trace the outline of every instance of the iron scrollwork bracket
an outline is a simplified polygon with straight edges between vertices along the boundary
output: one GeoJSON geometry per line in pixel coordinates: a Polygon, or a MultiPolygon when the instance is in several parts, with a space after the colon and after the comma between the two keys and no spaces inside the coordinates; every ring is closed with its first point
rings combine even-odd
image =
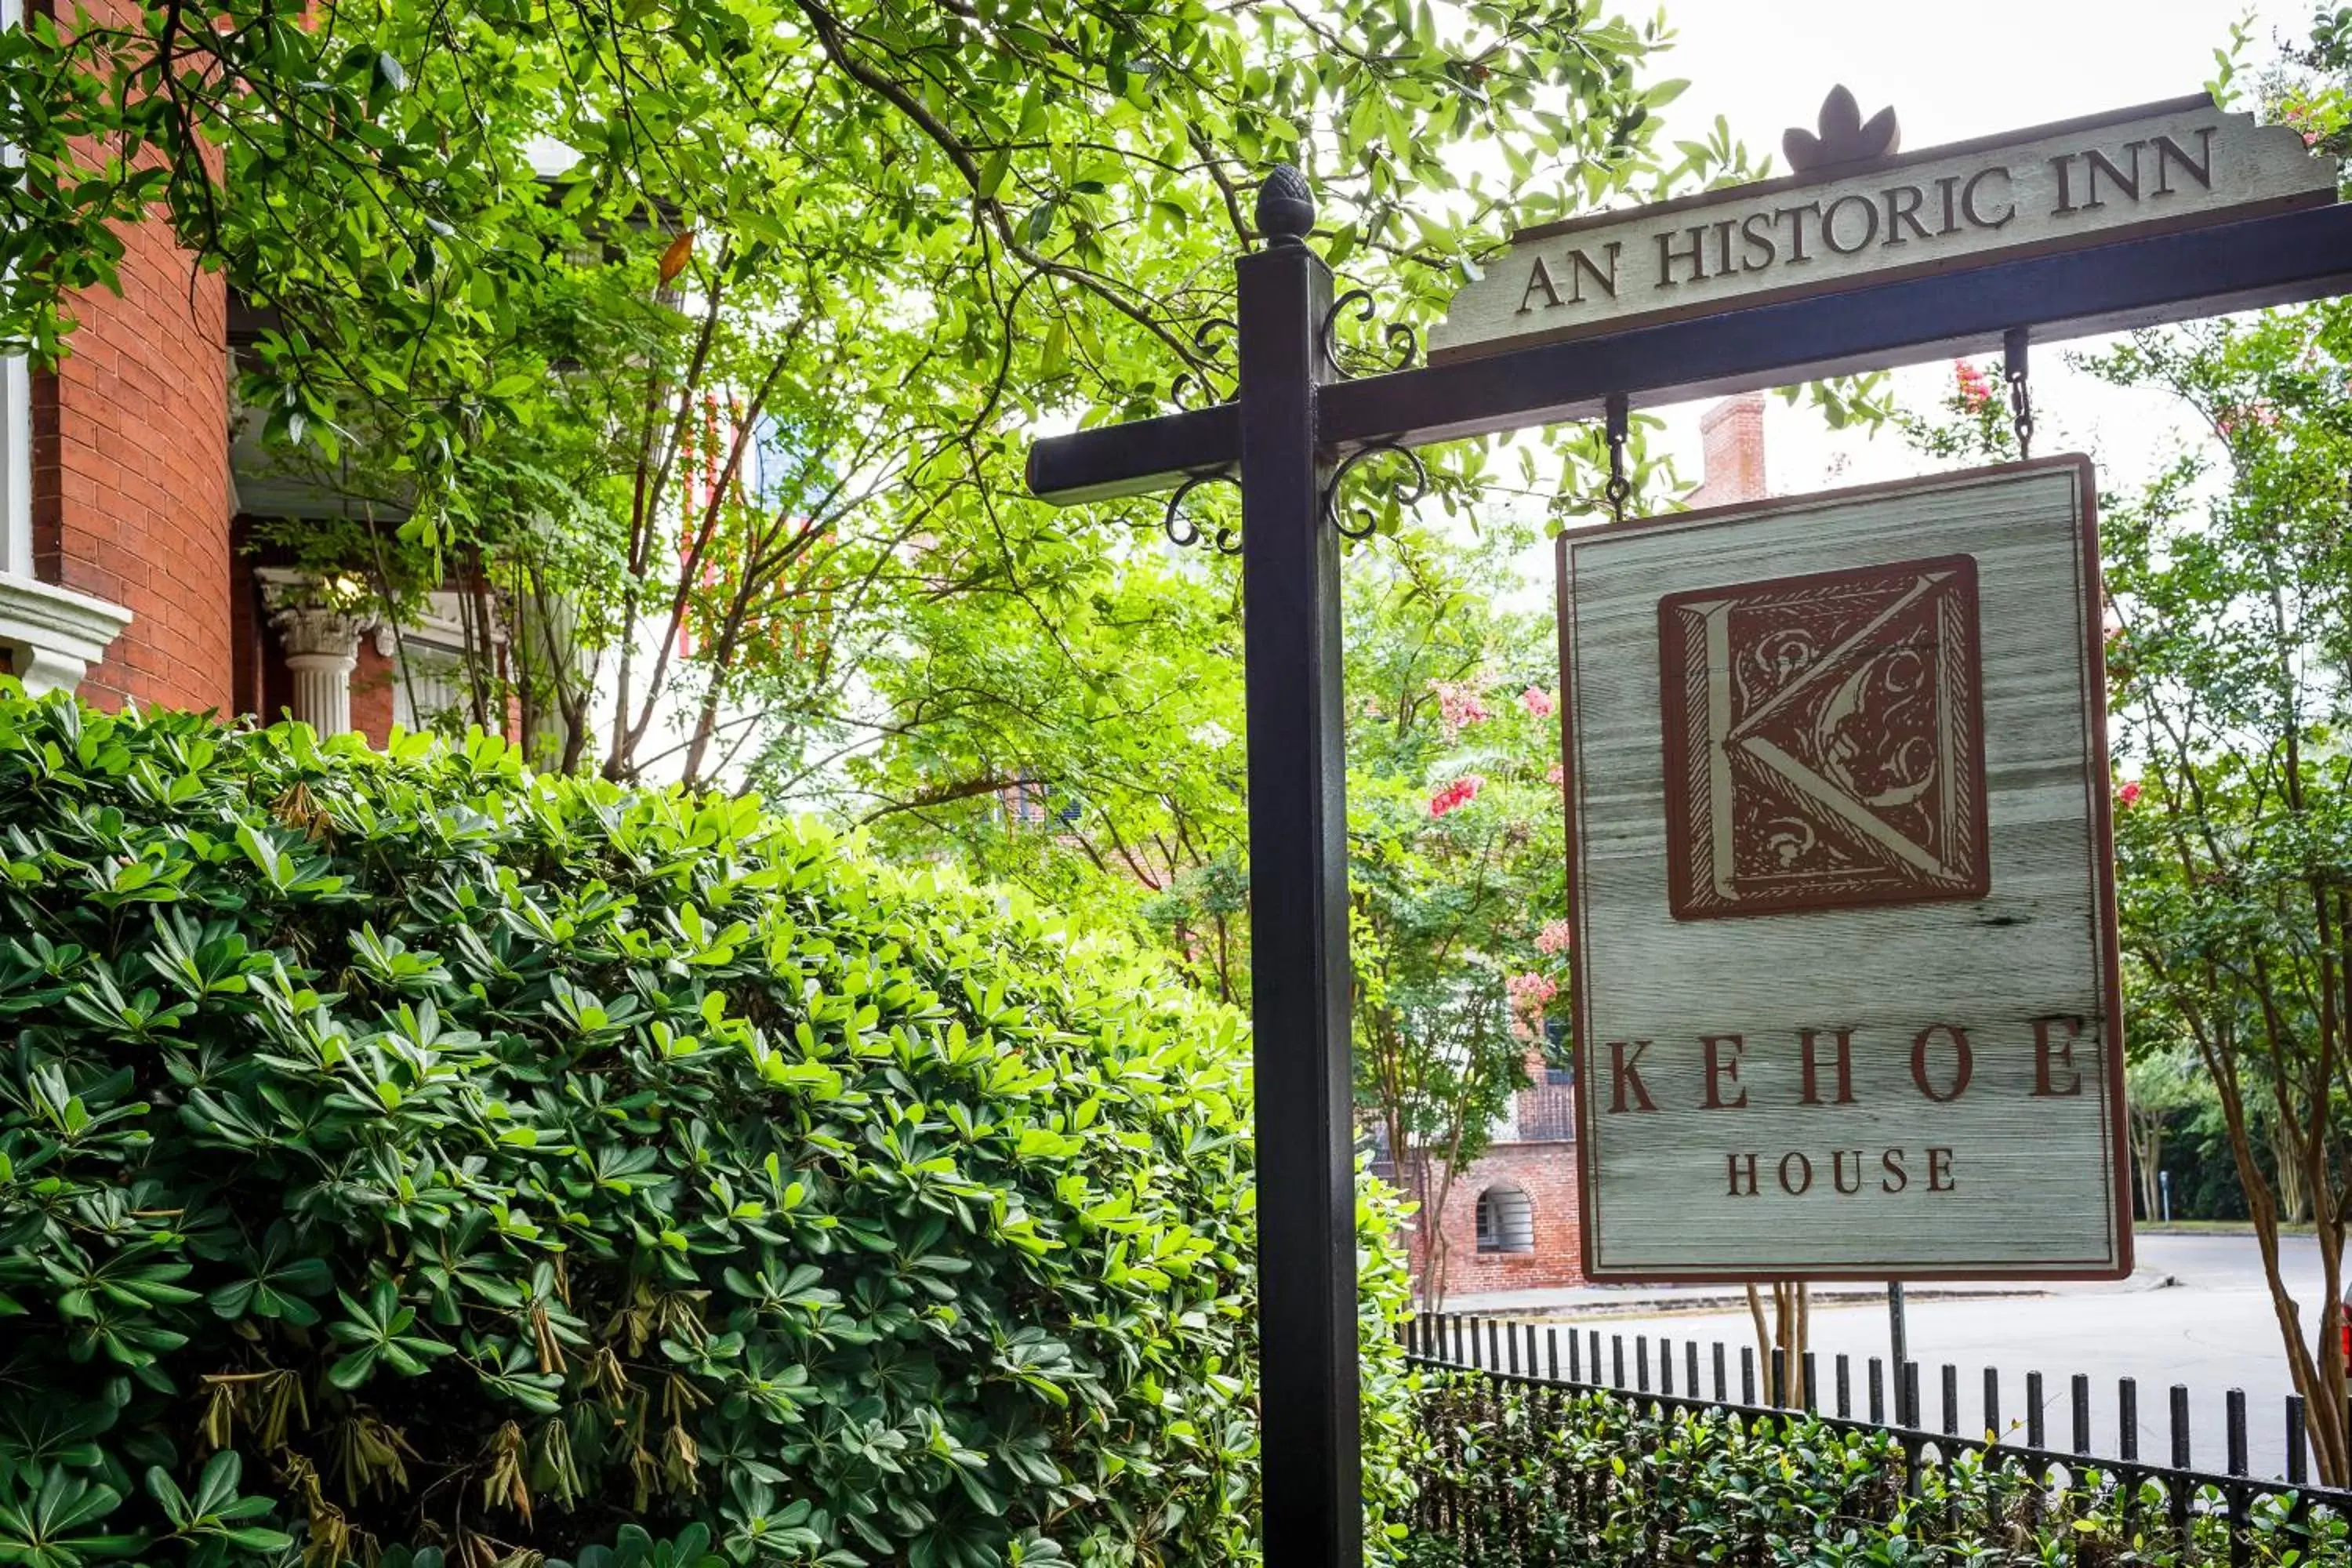
{"type": "Polygon", "coordinates": [[[1411,466],[1412,477],[1400,501],[1408,508],[1418,504],[1427,494],[1429,477],[1421,457],[1411,447],[1391,438],[1365,443],[1337,462],[1320,492],[1323,519],[1345,539],[1360,540],[1371,536],[1377,529],[1378,516],[1370,507],[1345,508],[1339,500],[1339,489],[1349,473],[1370,458],[1387,455],[1401,457],[1411,466]]]}
{"type": "MultiPolygon", "coordinates": [[[[1352,309],[1358,321],[1368,322],[1374,319],[1377,302],[1369,289],[1350,289],[1333,301],[1318,329],[1322,353],[1327,363],[1344,375],[1338,335],[1339,324],[1343,315],[1352,309]]],[[[1381,330],[1389,359],[1381,368],[1384,373],[1410,369],[1419,357],[1420,346],[1417,331],[1408,324],[1391,321],[1381,330]]]]}
{"type": "MultiPolygon", "coordinates": [[[[1231,483],[1239,489],[1239,480],[1231,467],[1206,470],[1191,475],[1168,498],[1162,521],[1163,531],[1171,542],[1181,548],[1198,543],[1203,536],[1198,525],[1181,513],[1183,503],[1192,491],[1211,482],[1231,483]]],[[[1230,526],[1221,526],[1213,536],[1213,546],[1221,554],[1237,554],[1241,548],[1238,530],[1230,526]]]]}
{"type": "MultiPolygon", "coordinates": [[[[1170,385],[1171,400],[1181,408],[1190,409],[1209,406],[1214,403],[1233,401],[1231,396],[1217,398],[1206,368],[1181,372],[1170,385]]],[[[1232,336],[1237,331],[1234,321],[1222,317],[1211,317],[1202,321],[1194,332],[1192,339],[1194,349],[1205,360],[1216,357],[1220,342],[1232,336]]]]}

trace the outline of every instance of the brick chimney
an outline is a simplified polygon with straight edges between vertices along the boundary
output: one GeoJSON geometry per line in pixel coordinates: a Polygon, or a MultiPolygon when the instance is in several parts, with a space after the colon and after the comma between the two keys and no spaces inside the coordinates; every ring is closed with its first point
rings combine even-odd
{"type": "Polygon", "coordinates": [[[1704,471],[1702,482],[1686,499],[1693,509],[1759,500],[1767,495],[1763,423],[1765,402],[1762,393],[1750,393],[1718,402],[1701,417],[1704,471]]]}

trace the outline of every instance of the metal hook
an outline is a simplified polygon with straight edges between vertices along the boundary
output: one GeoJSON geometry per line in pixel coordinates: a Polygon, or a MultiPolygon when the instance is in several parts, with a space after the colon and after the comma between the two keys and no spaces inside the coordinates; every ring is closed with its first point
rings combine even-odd
{"type": "Polygon", "coordinates": [[[1630,431],[1630,401],[1625,394],[1610,394],[1604,403],[1606,442],[1610,473],[1603,491],[1614,522],[1625,521],[1625,510],[1632,490],[1625,466],[1625,451],[1630,431]]]}
{"type": "Polygon", "coordinates": [[[2034,425],[2028,376],[2028,330],[2014,327],[2006,332],[2004,338],[2004,377],[2009,389],[2013,427],[2021,460],[2030,458],[2032,439],[2034,425]]]}

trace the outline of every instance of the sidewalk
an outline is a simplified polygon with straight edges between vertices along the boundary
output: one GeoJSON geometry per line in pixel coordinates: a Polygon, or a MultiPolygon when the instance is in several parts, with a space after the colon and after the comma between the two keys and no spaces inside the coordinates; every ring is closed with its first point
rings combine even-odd
{"type": "MultiPolygon", "coordinates": [[[[1644,1317],[1747,1310],[1748,1297],[1740,1285],[1714,1283],[1696,1285],[1600,1285],[1452,1295],[1444,1303],[1448,1313],[1532,1319],[1644,1317]]],[[[2054,1294],[2114,1293],[2156,1289],[2178,1283],[2168,1272],[2145,1265],[2126,1279],[2114,1282],[1946,1281],[1908,1285],[1905,1293],[1908,1302],[2034,1298],[2054,1294]]],[[[1884,1302],[1887,1289],[1882,1283],[1816,1283],[1810,1296],[1815,1307],[1884,1302]]]]}

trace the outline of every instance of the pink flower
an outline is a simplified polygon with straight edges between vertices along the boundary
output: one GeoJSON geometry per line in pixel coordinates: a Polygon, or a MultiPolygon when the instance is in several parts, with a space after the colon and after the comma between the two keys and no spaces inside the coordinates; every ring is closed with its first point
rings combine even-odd
{"type": "Polygon", "coordinates": [[[2304,143],[2308,147],[2315,145],[2319,138],[2316,132],[2306,131],[2303,135],[2304,143]]]}
{"type": "Polygon", "coordinates": [[[1548,955],[1556,955],[1568,952],[1572,945],[1573,932],[1570,922],[1562,919],[1549,921],[1542,927],[1535,940],[1535,945],[1538,951],[1548,955]]]}
{"type": "Polygon", "coordinates": [[[1543,718],[1551,716],[1555,710],[1555,700],[1539,687],[1531,685],[1519,695],[1518,700],[1525,710],[1533,717],[1543,718]]]}
{"type": "Polygon", "coordinates": [[[2275,407],[2265,401],[2258,401],[2250,405],[2225,410],[2216,416],[2215,424],[2217,431],[2225,437],[2234,435],[2241,427],[2248,426],[2264,428],[2275,427],[2279,422],[2280,416],[2275,407]]]}
{"type": "Polygon", "coordinates": [[[1565,769],[1563,763],[1554,763],[1549,769],[1546,775],[1547,782],[1557,787],[1565,787],[1565,769]]]}
{"type": "Polygon", "coordinates": [[[1432,689],[1439,699],[1441,723],[1445,741],[1450,744],[1456,739],[1463,729],[1488,719],[1490,715],[1484,707],[1476,686],[1469,682],[1432,682],[1432,689]]]}
{"type": "Polygon", "coordinates": [[[2137,781],[2126,783],[2118,789],[2116,798],[2121,808],[2130,809],[2141,796],[2142,787],[2137,781]]]}
{"type": "Polygon", "coordinates": [[[1558,985],[1548,977],[1537,973],[1525,973],[1507,976],[1505,983],[1509,1006],[1511,1033],[1517,1038],[1528,1041],[1537,1038],[1540,1033],[1545,1006],[1558,993],[1558,985]]]}
{"type": "Polygon", "coordinates": [[[1958,399],[1968,412],[1975,413],[1985,407],[1993,399],[1993,388],[1984,374],[1968,361],[1956,362],[1955,370],[1958,399]]]}
{"type": "Polygon", "coordinates": [[[1429,810],[1432,817],[1438,817],[1466,805],[1475,800],[1486,781],[1481,774],[1470,773],[1460,776],[1441,788],[1430,798],[1429,810]]]}

